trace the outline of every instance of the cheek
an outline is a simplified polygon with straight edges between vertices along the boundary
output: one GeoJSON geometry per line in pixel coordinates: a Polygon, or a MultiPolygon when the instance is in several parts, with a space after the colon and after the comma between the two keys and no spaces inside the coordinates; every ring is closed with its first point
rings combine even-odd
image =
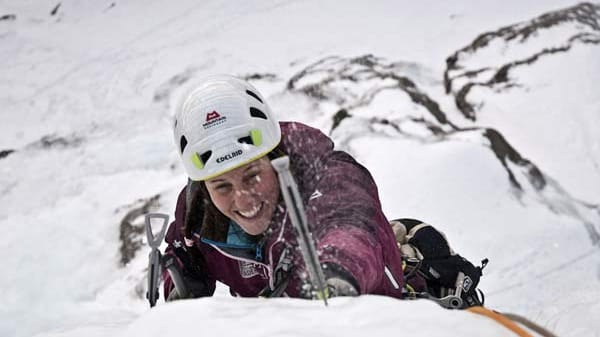
{"type": "Polygon", "coordinates": [[[269,201],[273,204],[276,204],[278,199],[279,193],[279,182],[277,177],[274,172],[272,172],[265,177],[264,191],[265,195],[265,199],[269,201]]]}
{"type": "Polygon", "coordinates": [[[209,193],[211,200],[218,210],[222,213],[227,215],[227,214],[229,207],[230,201],[228,197],[219,195],[218,193],[214,193],[210,191],[209,192],[209,193]]]}

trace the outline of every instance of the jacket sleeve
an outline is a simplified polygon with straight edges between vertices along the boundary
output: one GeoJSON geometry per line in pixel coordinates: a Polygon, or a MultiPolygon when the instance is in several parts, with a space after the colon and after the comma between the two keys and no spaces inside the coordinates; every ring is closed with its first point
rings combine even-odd
{"type": "Polygon", "coordinates": [[[383,227],[387,222],[381,210],[377,188],[369,172],[347,153],[333,150],[333,142],[325,135],[318,130],[309,128],[308,134],[295,140],[295,145],[304,152],[297,160],[296,168],[294,173],[304,194],[308,222],[315,237],[321,263],[325,265],[324,273],[328,275],[330,266],[337,266],[351,276],[349,280],[357,286],[359,293],[372,293],[381,282],[384,275],[384,263],[382,235],[383,227]]]}
{"type": "MultiPolygon", "coordinates": [[[[175,219],[169,226],[165,240],[168,244],[164,254],[174,256],[177,264],[182,273],[182,277],[191,293],[190,297],[197,297],[212,296],[215,290],[216,283],[214,279],[211,279],[208,275],[202,254],[196,246],[186,246],[183,232],[186,210],[186,187],[180,193],[177,202],[175,213],[175,219]]],[[[162,274],[164,282],[163,288],[165,300],[174,287],[174,284],[168,271],[164,268],[162,274]]]]}

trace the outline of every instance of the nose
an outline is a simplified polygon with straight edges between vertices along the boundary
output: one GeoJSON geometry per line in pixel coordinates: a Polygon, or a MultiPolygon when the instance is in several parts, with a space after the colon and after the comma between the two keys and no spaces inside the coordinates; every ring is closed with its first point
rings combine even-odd
{"type": "Polygon", "coordinates": [[[255,206],[255,201],[256,197],[249,191],[245,189],[237,189],[234,193],[234,204],[236,208],[242,210],[246,210],[255,206]]]}

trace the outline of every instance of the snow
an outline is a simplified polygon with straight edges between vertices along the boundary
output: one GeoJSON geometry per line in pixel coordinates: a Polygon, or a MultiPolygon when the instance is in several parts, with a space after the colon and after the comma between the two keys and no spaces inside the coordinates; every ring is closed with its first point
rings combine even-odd
{"type": "MultiPolygon", "coordinates": [[[[488,3],[465,0],[452,2],[362,1],[279,1],[233,2],[179,0],[168,5],[161,1],[62,1],[54,17],[50,13],[58,1],[0,1],[0,15],[16,14],[16,20],[0,20],[0,150],[17,150],[0,160],[0,240],[2,275],[0,282],[0,335],[9,337],[48,336],[161,336],[194,332],[224,335],[291,336],[349,336],[406,334],[420,335],[508,336],[512,333],[486,318],[462,311],[447,311],[425,301],[401,301],[375,296],[333,299],[326,309],[322,303],[291,299],[232,299],[222,284],[213,298],[159,304],[150,310],[144,298],[148,247],[144,246],[126,266],[120,264],[119,225],[126,213],[145,199],[161,195],[153,211],[172,214],[178,192],[186,181],[171,137],[171,100],[183,82],[214,73],[275,75],[251,82],[267,97],[271,106],[281,120],[299,120],[331,134],[339,147],[350,152],[372,171],[387,217],[418,217],[446,233],[454,249],[475,263],[488,256],[490,262],[480,285],[490,308],[524,315],[562,336],[600,336],[600,283],[600,250],[594,234],[600,232],[600,98],[596,89],[600,76],[600,46],[577,44],[566,53],[544,56],[532,65],[514,68],[508,76],[519,85],[505,89],[475,87],[467,98],[478,105],[476,122],[464,119],[442,87],[445,59],[483,33],[529,20],[547,12],[576,4],[566,0],[488,3]],[[383,90],[331,133],[332,117],[341,107],[355,106],[365,94],[390,81],[333,82],[327,89],[350,104],[344,105],[334,99],[319,101],[285,87],[294,74],[327,57],[338,57],[341,61],[329,69],[340,69],[348,59],[372,53],[410,79],[436,102],[452,122],[461,127],[494,127],[520,152],[541,169],[549,185],[542,191],[535,190],[521,167],[508,163],[523,190],[516,190],[479,129],[436,137],[414,117],[436,122],[423,106],[415,105],[405,93],[396,89],[383,90]],[[374,117],[398,123],[399,128],[370,122],[374,117]],[[42,137],[56,142],[44,145],[42,137]]],[[[497,66],[564,42],[577,26],[555,27],[522,44],[493,45],[465,62],[471,70],[483,64],[497,66]]],[[[325,71],[301,79],[296,88],[323,80],[325,71]]]]}
{"type": "Polygon", "coordinates": [[[577,191],[577,197],[589,200],[597,200],[600,195],[600,144],[596,133],[600,128],[600,97],[594,89],[600,70],[600,64],[597,60],[598,54],[593,47],[576,46],[568,54],[556,55],[543,58],[533,66],[535,73],[529,70],[516,70],[512,76],[517,77],[522,89],[506,91],[486,99],[485,108],[481,116],[481,123],[505,130],[505,136],[524,152],[530,154],[531,159],[545,169],[548,174],[557,179],[569,190],[577,191]],[[572,56],[588,66],[568,69],[562,67],[572,56]],[[574,162],[578,165],[561,165],[560,162],[574,162]],[[565,119],[565,113],[570,117],[565,119]]]}
{"type": "Polygon", "coordinates": [[[174,327],[184,327],[189,334],[195,331],[199,333],[217,331],[222,332],[227,335],[232,334],[231,324],[235,321],[235,327],[248,336],[350,336],[366,332],[378,336],[385,336],[422,329],[422,321],[406,319],[416,311],[427,312],[433,324],[426,328],[430,335],[443,335],[450,330],[454,333],[469,336],[484,330],[494,336],[511,336],[512,332],[490,320],[483,319],[473,314],[462,311],[447,311],[433,303],[424,301],[402,302],[390,298],[378,296],[365,296],[358,298],[338,298],[330,300],[327,308],[322,302],[297,299],[253,299],[209,298],[196,301],[184,301],[161,306],[136,321],[118,336],[142,335],[147,336],[163,336],[173,332],[174,327]],[[395,313],[392,315],[372,315],[375,308],[380,313],[395,313]],[[173,317],[172,321],[159,323],[164,316],[173,317]],[[196,321],[198,317],[202,317],[203,325],[189,324],[196,321]],[[265,317],[272,318],[265,322],[265,317]]]}

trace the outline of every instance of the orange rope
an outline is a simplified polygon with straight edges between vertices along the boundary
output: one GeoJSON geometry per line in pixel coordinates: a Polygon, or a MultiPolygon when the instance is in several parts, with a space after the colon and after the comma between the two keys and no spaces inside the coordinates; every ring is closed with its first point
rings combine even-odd
{"type": "Polygon", "coordinates": [[[547,337],[557,337],[557,336],[548,330],[541,326],[533,322],[522,316],[515,314],[505,312],[501,313],[508,318],[514,321],[522,324],[528,328],[536,332],[542,336],[547,337]]]}
{"type": "Polygon", "coordinates": [[[532,335],[505,316],[497,312],[488,309],[481,306],[476,306],[465,309],[471,312],[481,315],[486,316],[496,321],[517,334],[518,336],[525,337],[533,337],[532,335]]]}

